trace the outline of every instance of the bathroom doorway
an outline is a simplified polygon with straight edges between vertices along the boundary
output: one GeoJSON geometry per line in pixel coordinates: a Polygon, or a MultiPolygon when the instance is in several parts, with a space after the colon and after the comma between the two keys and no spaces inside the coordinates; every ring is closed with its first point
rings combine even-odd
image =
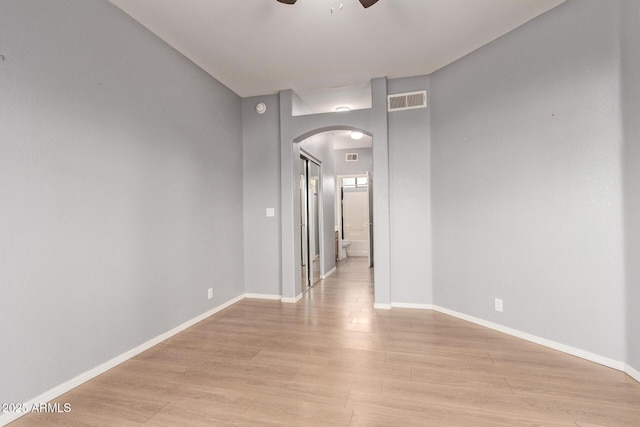
{"type": "Polygon", "coordinates": [[[373,176],[369,173],[359,175],[339,176],[337,180],[338,189],[336,193],[339,200],[337,200],[339,224],[338,228],[339,240],[339,259],[343,260],[352,257],[366,257],[370,267],[373,267],[373,176]]]}
{"type": "Polygon", "coordinates": [[[301,291],[304,292],[320,280],[321,250],[321,232],[322,224],[320,218],[321,194],[320,184],[321,182],[321,170],[320,165],[304,155],[300,155],[300,162],[301,166],[300,185],[300,235],[302,251],[301,252],[301,291]]]}

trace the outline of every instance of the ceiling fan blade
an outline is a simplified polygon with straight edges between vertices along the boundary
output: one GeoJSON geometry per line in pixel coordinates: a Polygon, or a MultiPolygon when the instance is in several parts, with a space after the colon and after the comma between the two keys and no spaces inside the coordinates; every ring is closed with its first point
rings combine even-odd
{"type": "Polygon", "coordinates": [[[277,0],[278,2],[291,5],[295,4],[297,0],[277,0]]]}
{"type": "Polygon", "coordinates": [[[378,0],[359,0],[363,7],[366,8],[367,8],[375,4],[378,0]]]}

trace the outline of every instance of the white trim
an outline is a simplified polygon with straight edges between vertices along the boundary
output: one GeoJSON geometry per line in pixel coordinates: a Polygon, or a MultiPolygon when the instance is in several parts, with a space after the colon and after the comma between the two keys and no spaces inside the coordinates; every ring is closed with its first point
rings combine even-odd
{"type": "MultiPolygon", "coordinates": [[[[192,326],[245,298],[245,295],[240,295],[158,336],[144,343],[69,380],[61,384],[26,402],[26,407],[30,408],[34,405],[50,401],[126,361],[145,351],[192,326]]],[[[0,426],[3,426],[27,414],[29,412],[14,412],[8,413],[0,414],[0,426]]]]}
{"type": "Polygon", "coordinates": [[[245,293],[243,296],[248,299],[257,299],[272,300],[276,300],[280,301],[283,297],[280,295],[264,294],[250,293],[245,293]]]}
{"type": "MultiPolygon", "coordinates": [[[[325,167],[321,161],[319,164],[318,162],[319,172],[319,176],[317,192],[318,192],[317,208],[318,222],[318,236],[315,238],[319,240],[319,253],[318,255],[320,259],[320,271],[325,271],[327,261],[324,256],[325,243],[326,245],[325,237],[324,198],[324,179],[323,179],[325,167]]],[[[331,241],[333,241],[334,232],[332,235],[331,241]]]]}
{"type": "MultiPolygon", "coordinates": [[[[245,293],[226,302],[126,352],[55,387],[47,391],[25,403],[26,407],[50,401],[126,361],[203,320],[246,298],[252,298],[274,300],[280,300],[284,303],[295,303],[301,299],[304,294],[300,294],[294,298],[287,298],[276,295],[245,293]]],[[[429,309],[467,321],[566,353],[624,372],[636,381],[640,382],[640,372],[627,364],[611,359],[510,328],[482,319],[471,316],[431,304],[423,304],[401,303],[396,302],[390,304],[374,303],[374,309],[380,309],[389,310],[393,307],[398,308],[429,309]]],[[[0,413],[0,426],[4,426],[27,414],[27,412],[0,413]]]]}
{"type": "Polygon", "coordinates": [[[391,305],[392,308],[403,308],[414,309],[429,310],[433,310],[433,307],[434,308],[432,304],[422,304],[406,303],[392,302],[391,305]]]}
{"type": "Polygon", "coordinates": [[[320,278],[323,280],[327,278],[336,271],[336,267],[335,267],[330,270],[330,271],[323,275],[320,275],[320,278]]]}
{"type": "Polygon", "coordinates": [[[608,367],[624,372],[636,381],[640,382],[640,372],[629,365],[619,361],[605,357],[573,347],[540,337],[514,329],[482,319],[461,313],[435,305],[429,304],[420,304],[393,302],[390,304],[374,304],[374,309],[381,309],[402,308],[428,310],[433,310],[445,314],[491,329],[547,347],[608,367]]]}
{"type": "MultiPolygon", "coordinates": [[[[323,162],[311,154],[307,152],[304,148],[300,147],[300,155],[317,166],[319,170],[319,175],[317,183],[317,189],[316,189],[318,197],[317,203],[318,229],[318,235],[313,237],[318,241],[319,253],[315,256],[320,258],[320,271],[324,270],[326,262],[324,255],[325,239],[324,233],[325,229],[324,218],[324,192],[323,179],[324,169],[323,162]]],[[[311,283],[315,282],[313,275],[313,271],[311,271],[311,283]]],[[[310,182],[306,182],[307,188],[310,182]]],[[[299,298],[294,302],[298,302],[299,298]]],[[[291,302],[290,300],[285,302],[291,302]]]]}
{"type": "Polygon", "coordinates": [[[322,161],[318,158],[304,149],[305,148],[300,147],[300,154],[318,165],[319,167],[322,163],[322,161]]]}
{"type": "Polygon", "coordinates": [[[637,370],[630,366],[631,365],[626,364],[625,367],[624,372],[632,378],[637,381],[640,382],[640,371],[637,370]]]}
{"type": "Polygon", "coordinates": [[[392,306],[391,304],[375,303],[374,304],[374,309],[380,309],[389,310],[393,307],[392,306]]]}
{"type": "Polygon", "coordinates": [[[281,302],[286,303],[290,303],[294,304],[296,303],[302,298],[303,294],[302,292],[295,297],[294,298],[288,297],[283,297],[281,298],[281,302]]]}
{"type": "Polygon", "coordinates": [[[427,93],[426,89],[421,91],[408,92],[404,93],[390,94],[387,95],[387,111],[389,112],[402,111],[419,108],[427,108],[427,93]],[[405,103],[405,107],[398,107],[392,108],[391,103],[391,98],[397,98],[404,97],[406,101],[409,97],[414,95],[423,95],[422,103],[418,105],[408,106],[405,103]]]}
{"type": "Polygon", "coordinates": [[[482,319],[460,313],[441,307],[434,305],[433,308],[436,311],[498,331],[519,338],[538,344],[575,356],[621,371],[625,372],[625,363],[612,359],[608,358],[586,351],[520,331],[482,319]]]}
{"type": "MultiPolygon", "coordinates": [[[[368,181],[369,181],[369,174],[372,173],[368,171],[363,174],[353,174],[335,175],[335,204],[336,226],[338,229],[334,231],[340,231],[342,228],[342,205],[340,197],[341,180],[344,178],[358,178],[367,177],[368,181]]],[[[342,240],[341,232],[339,232],[338,237],[339,240],[338,245],[338,260],[348,259],[348,257],[344,256],[344,249],[342,246],[342,240]]],[[[369,256],[368,251],[361,256],[369,256]]],[[[367,183],[367,191],[369,191],[369,182],[367,183]]],[[[370,247],[368,240],[367,236],[367,247],[370,247]]],[[[373,212],[368,212],[370,218],[373,212]]],[[[353,256],[357,256],[354,252],[353,256]]]]}
{"type": "MultiPolygon", "coordinates": [[[[348,252],[348,256],[345,258],[342,259],[347,259],[352,256],[354,257],[358,256],[361,257],[365,257],[369,255],[369,254],[368,250],[358,251],[349,250],[348,252]]],[[[368,240],[366,242],[368,245],[368,240]]]]}

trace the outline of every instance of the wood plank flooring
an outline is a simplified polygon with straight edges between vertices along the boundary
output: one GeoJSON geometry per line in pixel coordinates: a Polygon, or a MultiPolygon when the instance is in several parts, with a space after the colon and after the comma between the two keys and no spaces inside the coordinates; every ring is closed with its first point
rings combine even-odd
{"type": "Polygon", "coordinates": [[[10,426],[203,426],[224,425],[429,426],[640,426],[640,384],[623,373],[438,313],[409,309],[374,310],[372,273],[364,259],[341,260],[337,272],[311,289],[298,304],[245,299],[55,400],[72,405],[70,414],[28,414],[10,426]]]}

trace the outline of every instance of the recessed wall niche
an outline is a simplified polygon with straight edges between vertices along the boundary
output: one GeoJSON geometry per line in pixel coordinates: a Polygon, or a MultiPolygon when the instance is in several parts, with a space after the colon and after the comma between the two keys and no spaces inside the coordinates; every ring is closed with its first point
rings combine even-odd
{"type": "Polygon", "coordinates": [[[292,115],[296,116],[325,113],[329,113],[372,108],[371,80],[360,84],[329,88],[294,90],[292,106],[292,115]]]}

